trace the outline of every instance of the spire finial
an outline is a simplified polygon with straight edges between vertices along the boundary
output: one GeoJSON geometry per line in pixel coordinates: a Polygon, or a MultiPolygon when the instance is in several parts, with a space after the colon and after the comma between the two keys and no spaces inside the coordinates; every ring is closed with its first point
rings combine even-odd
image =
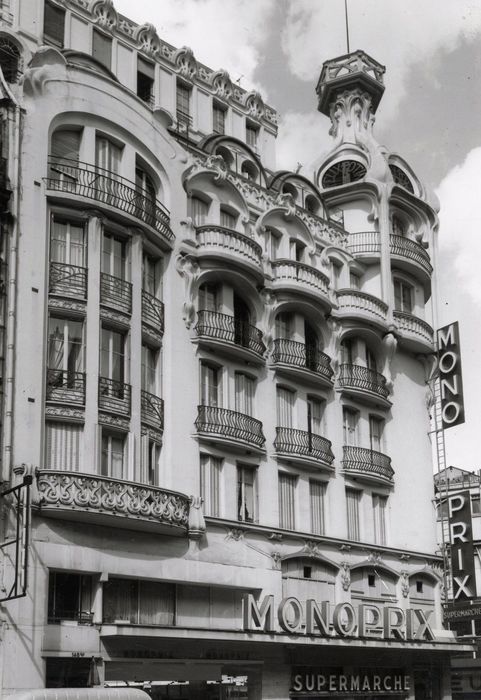
{"type": "Polygon", "coordinates": [[[347,4],[348,0],[344,0],[345,8],[345,18],[346,32],[347,52],[349,55],[350,51],[349,30],[348,11],[348,6],[347,4]]]}

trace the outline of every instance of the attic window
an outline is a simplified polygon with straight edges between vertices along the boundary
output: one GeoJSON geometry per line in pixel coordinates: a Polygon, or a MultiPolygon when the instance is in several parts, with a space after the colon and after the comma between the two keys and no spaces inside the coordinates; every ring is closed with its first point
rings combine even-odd
{"type": "Polygon", "coordinates": [[[423,593],[423,581],[421,580],[416,580],[416,592],[419,593],[423,593]]]}
{"type": "Polygon", "coordinates": [[[64,44],[65,13],[64,9],[46,1],[44,8],[44,39],[45,41],[61,48],[64,44]]]}
{"type": "Polygon", "coordinates": [[[18,48],[14,43],[3,36],[0,36],[0,64],[5,80],[9,83],[15,83],[19,77],[20,69],[20,52],[18,48]]]}
{"type": "Polygon", "coordinates": [[[368,586],[371,587],[375,587],[375,574],[368,574],[368,586]]]}
{"type": "Polygon", "coordinates": [[[323,177],[322,182],[323,189],[324,188],[339,186],[360,180],[366,176],[366,168],[362,163],[352,160],[346,160],[336,163],[327,170],[323,177]]]}
{"type": "Polygon", "coordinates": [[[389,165],[389,166],[394,182],[402,187],[408,191],[414,194],[414,188],[411,181],[402,169],[395,165],[389,165]]]}
{"type": "Polygon", "coordinates": [[[304,578],[312,578],[312,566],[305,566],[304,569],[304,578]]]}

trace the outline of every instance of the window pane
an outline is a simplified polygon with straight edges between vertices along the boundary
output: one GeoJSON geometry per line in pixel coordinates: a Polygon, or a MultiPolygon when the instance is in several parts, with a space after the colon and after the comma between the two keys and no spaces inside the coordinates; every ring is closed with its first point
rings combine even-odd
{"type": "Polygon", "coordinates": [[[325,525],[324,518],[324,511],[325,509],[324,502],[326,490],[326,484],[314,481],[309,481],[310,501],[311,527],[312,534],[324,534],[325,525]]]}
{"type": "Polygon", "coordinates": [[[358,417],[356,412],[345,408],[343,410],[343,433],[344,445],[357,445],[357,419],[358,417]]]}
{"type": "Polygon", "coordinates": [[[225,110],[215,104],[213,107],[213,132],[220,134],[225,134],[225,114],[226,114],[225,110]]]}
{"type": "Polygon", "coordinates": [[[51,469],[71,471],[80,471],[80,466],[82,462],[82,446],[83,426],[71,425],[66,423],[48,422],[46,425],[46,469],[51,469]]]}
{"type": "Polygon", "coordinates": [[[253,467],[243,467],[239,466],[237,469],[237,493],[238,517],[239,521],[254,522],[256,514],[255,491],[255,472],[253,467]]]}
{"type": "Polygon", "coordinates": [[[138,582],[134,580],[111,578],[103,584],[103,621],[112,623],[118,620],[124,620],[134,624],[138,623],[139,616],[138,613],[138,582]]]}
{"type": "Polygon", "coordinates": [[[92,53],[93,57],[109,69],[111,69],[112,39],[93,29],[93,46],[92,53]]]}
{"type": "Polygon", "coordinates": [[[347,488],[346,491],[347,513],[347,535],[349,540],[360,541],[360,513],[359,509],[360,497],[360,493],[356,490],[347,488]]]}
{"type": "Polygon", "coordinates": [[[281,528],[290,529],[295,529],[295,491],[296,477],[291,475],[279,473],[279,524],[281,528]]]}
{"type": "Polygon", "coordinates": [[[216,406],[218,405],[218,373],[217,369],[203,363],[201,365],[201,405],[216,406]]]}
{"type": "Polygon", "coordinates": [[[46,2],[44,8],[44,36],[45,40],[56,45],[63,48],[64,40],[65,11],[61,8],[46,2]]]}
{"type": "Polygon", "coordinates": [[[176,109],[177,113],[183,116],[190,116],[190,96],[191,92],[189,88],[181,83],[177,83],[176,94],[176,109]]]}
{"type": "Polygon", "coordinates": [[[373,494],[372,495],[373,514],[374,524],[374,535],[375,543],[385,545],[386,543],[386,519],[387,497],[381,495],[373,494]]]}
{"type": "Polygon", "coordinates": [[[191,201],[192,201],[192,216],[193,222],[195,226],[202,226],[206,224],[209,205],[205,202],[197,197],[193,197],[191,201]]]}
{"type": "Polygon", "coordinates": [[[282,387],[277,387],[277,425],[280,427],[292,428],[292,411],[294,400],[294,393],[282,387]]]}
{"type": "Polygon", "coordinates": [[[220,485],[220,478],[222,463],[222,459],[209,455],[200,455],[200,486],[201,494],[204,504],[204,514],[214,517],[219,517],[220,513],[220,495],[219,491],[220,485]]]}

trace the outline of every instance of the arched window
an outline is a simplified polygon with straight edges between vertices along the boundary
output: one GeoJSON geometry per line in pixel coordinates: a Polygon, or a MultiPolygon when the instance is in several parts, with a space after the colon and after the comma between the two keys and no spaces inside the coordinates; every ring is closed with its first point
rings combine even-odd
{"type": "Polygon", "coordinates": [[[330,167],[323,176],[322,183],[323,188],[333,187],[343,185],[352,182],[360,180],[366,176],[366,168],[362,163],[352,160],[345,160],[337,163],[330,167]]]}
{"type": "Polygon", "coordinates": [[[298,193],[297,188],[293,185],[289,183],[285,183],[282,188],[282,192],[285,194],[290,194],[292,197],[294,202],[296,201],[298,197],[298,193]]]}
{"type": "Polygon", "coordinates": [[[241,168],[241,174],[249,180],[253,181],[257,181],[259,175],[258,170],[254,164],[249,161],[243,161],[241,168]]]}
{"type": "Polygon", "coordinates": [[[412,182],[406,174],[402,169],[395,165],[391,164],[389,167],[392,176],[395,183],[399,185],[408,191],[414,194],[414,188],[412,182]]]}
{"type": "Polygon", "coordinates": [[[14,83],[18,80],[21,68],[21,61],[20,50],[16,44],[5,36],[0,36],[0,64],[5,80],[9,83],[14,83]]]}
{"type": "Polygon", "coordinates": [[[393,235],[406,236],[407,232],[407,225],[404,219],[400,217],[396,214],[393,214],[391,219],[392,225],[392,231],[393,235]]]}
{"type": "Polygon", "coordinates": [[[318,199],[314,195],[308,194],[305,199],[305,209],[310,213],[316,215],[320,211],[321,205],[318,199]]]}
{"type": "Polygon", "coordinates": [[[412,314],[414,305],[414,287],[410,284],[400,279],[394,279],[394,307],[396,311],[412,314]]]}
{"type": "Polygon", "coordinates": [[[304,557],[289,559],[282,562],[282,575],[283,597],[288,597],[293,596],[300,600],[307,600],[313,598],[320,601],[325,601],[334,602],[335,596],[335,579],[336,569],[328,564],[315,559],[304,557]]]}

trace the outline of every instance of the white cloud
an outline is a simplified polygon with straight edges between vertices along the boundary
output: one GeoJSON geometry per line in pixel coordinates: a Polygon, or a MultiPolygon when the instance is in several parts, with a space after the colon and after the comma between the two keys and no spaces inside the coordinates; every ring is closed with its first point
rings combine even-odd
{"type": "Polygon", "coordinates": [[[459,288],[464,289],[476,303],[481,303],[481,280],[479,266],[481,258],[481,210],[479,206],[479,194],[481,190],[481,146],[470,152],[463,163],[451,170],[443,180],[436,192],[440,200],[440,233],[439,240],[442,259],[449,265],[451,275],[453,268],[459,282],[459,288]]]}
{"type": "MultiPolygon", "coordinates": [[[[394,115],[397,106],[404,94],[406,77],[411,66],[419,62],[423,62],[423,74],[419,77],[424,83],[434,71],[435,65],[433,57],[437,49],[442,48],[452,52],[463,38],[469,39],[481,31],[481,3],[471,0],[403,0],[399,2],[384,0],[350,0],[349,5],[350,50],[363,49],[386,67],[386,82],[391,99],[379,108],[384,120],[394,115]]],[[[294,75],[306,81],[316,81],[322,64],[326,60],[346,53],[346,40],[344,6],[339,0],[291,0],[288,5],[288,13],[282,36],[283,47],[288,58],[289,66],[294,75]]]]}
{"type": "Polygon", "coordinates": [[[276,0],[207,0],[145,0],[138,2],[131,0],[113,0],[117,11],[140,24],[148,22],[155,26],[160,37],[175,47],[190,46],[197,60],[215,70],[222,68],[228,70],[233,81],[241,79],[240,85],[248,90],[259,89],[265,97],[267,92],[254,80],[254,73],[262,52],[262,48],[270,29],[270,18],[276,7],[276,0]]]}
{"type": "Polygon", "coordinates": [[[277,142],[277,169],[295,170],[299,162],[303,165],[301,173],[311,179],[310,166],[313,160],[313,154],[317,155],[329,150],[332,146],[332,138],[328,135],[329,125],[328,120],[317,112],[305,113],[288,112],[281,117],[277,142]]]}

